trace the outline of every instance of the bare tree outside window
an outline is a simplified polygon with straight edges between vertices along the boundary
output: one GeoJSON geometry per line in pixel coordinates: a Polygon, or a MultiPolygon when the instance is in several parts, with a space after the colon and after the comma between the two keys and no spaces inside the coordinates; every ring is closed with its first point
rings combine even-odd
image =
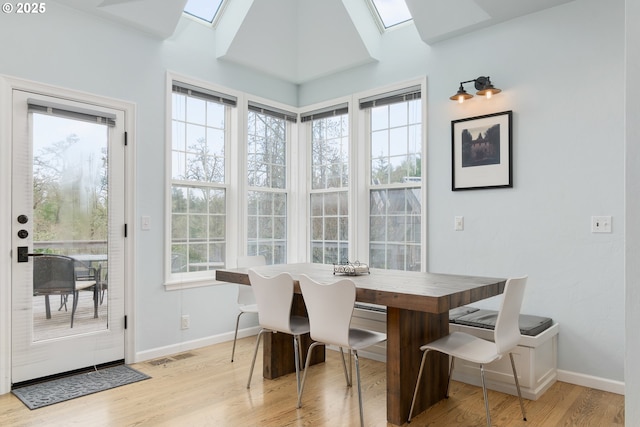
{"type": "Polygon", "coordinates": [[[174,92],[172,98],[172,127],[171,250],[171,273],[194,272],[212,270],[226,266],[226,189],[225,185],[226,139],[226,118],[229,107],[221,103],[186,94],[174,92]]]}
{"type": "Polygon", "coordinates": [[[102,142],[84,138],[76,134],[70,134],[63,140],[50,142],[46,134],[41,134],[40,130],[45,130],[51,121],[66,121],[70,119],[48,116],[34,113],[33,199],[34,219],[34,243],[38,246],[46,242],[58,242],[58,247],[48,244],[46,249],[38,250],[42,252],[69,254],[65,246],[71,246],[72,241],[103,241],[106,245],[107,235],[108,192],[107,135],[106,125],[84,125],[92,128],[92,132],[102,133],[102,142]]]}
{"type": "Polygon", "coordinates": [[[248,116],[247,165],[248,176],[247,233],[247,255],[264,255],[268,264],[274,264],[285,263],[287,258],[286,248],[287,230],[287,120],[270,114],[253,111],[249,111],[248,116]]]}
{"type": "Polygon", "coordinates": [[[349,212],[348,201],[349,171],[349,122],[347,113],[311,120],[311,178],[310,201],[310,226],[311,260],[315,263],[338,263],[348,261],[349,251],[348,237],[349,225],[348,216],[349,212]]]}
{"type": "Polygon", "coordinates": [[[370,108],[371,132],[370,136],[371,154],[370,162],[371,174],[369,232],[369,267],[404,270],[421,270],[421,214],[422,210],[421,191],[422,180],[421,143],[421,104],[419,98],[370,108]]]}

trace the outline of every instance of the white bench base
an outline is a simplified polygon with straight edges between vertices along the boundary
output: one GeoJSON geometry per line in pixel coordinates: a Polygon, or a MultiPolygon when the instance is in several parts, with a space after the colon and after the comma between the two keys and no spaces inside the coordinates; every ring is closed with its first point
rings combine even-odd
{"type": "MultiPolygon", "coordinates": [[[[559,328],[559,324],[555,324],[536,336],[522,336],[519,345],[513,350],[514,360],[519,380],[522,396],[530,400],[536,400],[557,380],[557,340],[559,328]]],[[[485,376],[487,388],[517,396],[510,360],[507,356],[502,359],[485,366],[485,376]]],[[[482,386],[479,365],[457,359],[454,365],[453,380],[475,385],[482,386]]],[[[465,332],[484,339],[493,340],[493,331],[486,329],[454,324],[450,323],[450,332],[456,331],[465,332]]]]}
{"type": "MultiPolygon", "coordinates": [[[[536,401],[557,379],[557,341],[559,329],[559,325],[555,324],[536,336],[527,336],[523,335],[518,346],[513,352],[523,398],[536,401]]],[[[487,381],[487,388],[517,396],[516,390],[509,358],[504,356],[503,359],[485,366],[485,377],[487,381]]],[[[352,326],[386,333],[386,313],[356,308],[352,320],[352,326]]],[[[454,380],[474,385],[481,386],[481,380],[479,366],[462,360],[456,360],[453,375],[454,380]]],[[[484,339],[493,340],[493,334],[492,330],[450,323],[450,332],[457,331],[465,332],[484,339]]],[[[360,352],[361,356],[381,361],[386,361],[386,345],[382,343],[360,352]]]]}

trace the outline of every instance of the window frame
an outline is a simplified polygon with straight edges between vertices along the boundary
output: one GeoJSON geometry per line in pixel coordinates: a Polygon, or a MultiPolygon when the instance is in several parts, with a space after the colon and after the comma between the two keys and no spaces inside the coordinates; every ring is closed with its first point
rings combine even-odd
{"type": "MultiPolygon", "coordinates": [[[[374,98],[390,93],[401,92],[411,88],[419,86],[421,94],[420,100],[421,106],[421,173],[420,190],[421,200],[420,261],[420,271],[428,271],[428,229],[427,166],[427,116],[427,78],[423,77],[394,84],[354,94],[352,101],[355,109],[354,113],[357,117],[356,122],[357,155],[367,160],[357,170],[357,175],[352,182],[358,190],[352,197],[354,205],[360,212],[349,212],[361,220],[355,223],[356,231],[355,244],[356,256],[358,260],[370,264],[370,196],[372,188],[371,181],[371,147],[368,135],[370,134],[371,126],[367,111],[359,108],[360,102],[365,99],[374,98]]],[[[391,183],[383,186],[387,189],[396,189],[408,187],[415,187],[415,185],[408,186],[401,183],[391,183]]]]}
{"type": "MultiPolygon", "coordinates": [[[[421,179],[420,183],[421,209],[420,218],[421,222],[420,239],[420,271],[428,271],[428,221],[427,176],[428,172],[427,157],[427,78],[425,76],[352,94],[346,97],[337,98],[304,107],[300,111],[301,116],[316,110],[320,110],[347,103],[349,122],[349,183],[348,192],[349,250],[349,261],[358,261],[369,264],[370,226],[370,203],[371,151],[368,136],[369,127],[366,111],[359,108],[360,102],[365,99],[378,97],[382,95],[419,87],[421,107],[421,179]]],[[[303,167],[295,183],[303,182],[302,197],[297,201],[301,213],[295,218],[306,218],[295,226],[298,231],[298,236],[305,236],[302,249],[306,257],[299,262],[312,262],[311,245],[311,218],[310,214],[311,160],[310,151],[311,137],[309,126],[299,126],[300,139],[298,161],[303,167]]],[[[405,188],[404,184],[390,184],[394,188],[405,188]]],[[[295,239],[298,244],[301,239],[295,239]]]]}
{"type": "MultiPolygon", "coordinates": [[[[192,272],[190,277],[171,276],[171,215],[172,85],[174,80],[236,97],[237,105],[231,113],[225,170],[227,195],[226,208],[226,230],[227,236],[226,267],[234,267],[238,255],[246,254],[247,248],[247,195],[249,190],[247,179],[248,104],[250,100],[259,104],[295,113],[299,116],[314,110],[345,104],[348,109],[349,131],[349,146],[348,226],[349,260],[369,263],[369,239],[370,149],[367,139],[367,118],[359,106],[360,100],[419,85],[421,93],[421,200],[421,271],[428,271],[427,260],[428,256],[427,225],[428,208],[427,187],[427,107],[426,76],[333,99],[316,104],[298,108],[223,87],[168,71],[166,84],[165,169],[165,237],[163,241],[165,256],[165,290],[174,290],[219,284],[215,279],[215,270],[207,270],[197,277],[192,272]]],[[[286,263],[307,262],[311,261],[310,216],[310,179],[311,163],[309,150],[310,138],[310,129],[299,121],[296,125],[289,125],[287,159],[287,248],[286,263]]]]}
{"type": "MultiPolygon", "coordinates": [[[[298,109],[274,101],[252,96],[248,96],[244,103],[246,110],[243,114],[245,121],[243,128],[242,149],[241,159],[244,170],[240,177],[241,181],[240,186],[243,195],[242,218],[244,227],[242,227],[243,233],[239,239],[239,243],[242,252],[248,254],[249,238],[248,234],[249,220],[249,192],[253,191],[274,194],[284,194],[286,199],[285,240],[285,262],[290,262],[292,246],[290,237],[293,224],[293,210],[292,203],[294,168],[292,160],[294,148],[297,144],[297,127],[299,123],[298,109]],[[249,135],[248,126],[250,113],[260,113],[259,108],[273,112],[275,116],[282,114],[280,118],[284,120],[285,128],[285,184],[284,188],[280,188],[256,186],[249,186],[248,178],[248,151],[249,135]]],[[[274,241],[273,237],[267,240],[274,241]]]]}
{"type": "MultiPolygon", "coordinates": [[[[225,154],[224,183],[210,183],[202,187],[225,189],[225,215],[226,219],[225,228],[225,266],[234,265],[237,251],[237,242],[233,239],[229,238],[230,232],[240,226],[237,221],[234,212],[237,212],[238,188],[237,184],[239,173],[237,173],[238,155],[237,145],[233,142],[238,140],[238,125],[243,95],[230,89],[218,86],[186,76],[167,71],[166,80],[165,175],[165,236],[163,240],[164,250],[164,285],[166,290],[175,290],[210,285],[216,283],[215,276],[215,269],[193,272],[173,273],[171,268],[172,228],[172,190],[175,181],[172,176],[173,110],[173,83],[178,82],[190,86],[236,98],[237,106],[228,109],[225,115],[225,141],[224,146],[225,154]]],[[[190,185],[186,180],[184,185],[190,185]]]]}
{"type": "MultiPolygon", "coordinates": [[[[305,137],[304,141],[307,154],[305,158],[306,176],[305,206],[307,210],[306,221],[308,226],[306,235],[307,239],[306,258],[307,262],[314,262],[313,247],[313,242],[317,241],[325,243],[328,239],[313,239],[313,222],[312,195],[325,195],[331,193],[346,193],[347,209],[347,259],[352,260],[353,251],[351,242],[353,238],[351,211],[353,204],[350,199],[352,194],[351,183],[353,179],[352,169],[354,144],[352,140],[353,132],[351,99],[338,99],[301,113],[301,131],[305,137]],[[314,117],[303,121],[302,117],[306,117],[331,111],[340,111],[334,115],[346,116],[347,126],[348,159],[347,164],[348,173],[347,178],[348,186],[313,188],[313,162],[311,149],[313,142],[313,131],[314,117]]],[[[336,241],[338,245],[344,240],[338,237],[336,241]]],[[[335,217],[340,221],[340,214],[335,217]]],[[[324,212],[321,218],[325,218],[324,212]]],[[[327,260],[325,256],[323,263],[327,260]]],[[[338,262],[343,261],[338,258],[338,262]]]]}

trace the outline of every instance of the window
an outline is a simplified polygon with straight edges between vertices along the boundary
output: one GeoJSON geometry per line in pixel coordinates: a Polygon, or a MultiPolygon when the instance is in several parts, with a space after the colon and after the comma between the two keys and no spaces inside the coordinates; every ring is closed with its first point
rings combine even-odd
{"type": "Polygon", "coordinates": [[[287,196],[288,192],[287,173],[287,149],[290,124],[296,122],[296,114],[250,102],[248,114],[247,159],[248,188],[247,195],[247,255],[264,255],[268,264],[287,263],[287,196]]]}
{"type": "Polygon", "coordinates": [[[377,17],[382,23],[385,29],[387,29],[394,26],[408,21],[412,19],[411,14],[406,4],[405,0],[370,0],[376,13],[377,17]]]}
{"type": "Polygon", "coordinates": [[[311,263],[335,263],[348,260],[348,228],[349,148],[349,131],[348,108],[344,106],[304,114],[300,121],[309,123],[311,152],[310,157],[311,172],[310,189],[310,225],[311,263]]]}
{"type": "Polygon", "coordinates": [[[199,19],[212,24],[214,20],[218,15],[224,0],[188,0],[184,8],[185,13],[199,19]]]}
{"type": "Polygon", "coordinates": [[[409,89],[361,100],[360,107],[365,110],[368,121],[367,139],[370,151],[369,164],[370,173],[369,204],[369,260],[371,267],[378,268],[420,271],[421,261],[422,170],[421,166],[422,138],[422,112],[419,86],[409,89]]]}
{"type": "Polygon", "coordinates": [[[210,270],[225,266],[227,241],[226,226],[227,167],[230,113],[236,102],[235,98],[209,90],[174,81],[172,97],[171,202],[171,273],[191,273],[210,270]]]}

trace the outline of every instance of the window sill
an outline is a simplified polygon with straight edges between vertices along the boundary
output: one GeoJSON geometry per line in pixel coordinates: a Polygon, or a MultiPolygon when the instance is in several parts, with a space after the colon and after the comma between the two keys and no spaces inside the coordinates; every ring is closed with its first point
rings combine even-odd
{"type": "Polygon", "coordinates": [[[208,277],[204,278],[199,278],[176,280],[167,281],[164,283],[165,291],[176,291],[180,290],[213,286],[224,284],[228,284],[228,282],[219,281],[212,277],[208,277]]]}

